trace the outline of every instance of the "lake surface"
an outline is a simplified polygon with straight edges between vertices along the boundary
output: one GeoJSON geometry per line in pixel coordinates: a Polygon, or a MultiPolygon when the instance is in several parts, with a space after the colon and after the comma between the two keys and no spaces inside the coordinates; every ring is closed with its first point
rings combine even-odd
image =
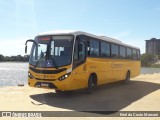
{"type": "Polygon", "coordinates": [[[17,86],[19,84],[24,83],[22,84],[27,84],[28,70],[28,63],[15,63],[3,62],[1,63],[0,64],[0,86],[17,86]]]}
{"type": "MultiPolygon", "coordinates": [[[[28,70],[28,63],[21,63],[5,62],[1,62],[0,65],[0,86],[17,86],[19,84],[27,84],[28,70]]],[[[141,68],[141,74],[145,74],[160,73],[160,69],[158,68],[141,68]]]]}
{"type": "Polygon", "coordinates": [[[160,73],[160,68],[143,68],[142,66],[141,70],[141,74],[147,74],[160,73]]]}

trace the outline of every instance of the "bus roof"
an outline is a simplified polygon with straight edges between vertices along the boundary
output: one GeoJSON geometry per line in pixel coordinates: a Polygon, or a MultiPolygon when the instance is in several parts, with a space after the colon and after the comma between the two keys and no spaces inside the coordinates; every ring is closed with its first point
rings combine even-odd
{"type": "Polygon", "coordinates": [[[119,40],[105,36],[99,36],[95,35],[85,32],[79,31],[67,30],[64,30],[60,31],[51,31],[40,33],[39,32],[38,36],[49,35],[67,35],[67,34],[76,36],[79,35],[84,35],[95,38],[105,41],[106,41],[118,44],[129,47],[137,49],[138,49],[140,48],[136,47],[126,44],[119,40]]]}

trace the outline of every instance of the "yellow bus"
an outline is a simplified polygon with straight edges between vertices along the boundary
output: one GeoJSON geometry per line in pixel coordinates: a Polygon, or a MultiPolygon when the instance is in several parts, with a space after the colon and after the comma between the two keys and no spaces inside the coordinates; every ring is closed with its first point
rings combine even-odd
{"type": "Polygon", "coordinates": [[[64,91],[73,91],[73,90],[85,88],[87,93],[91,93],[93,86],[95,86],[112,82],[123,80],[128,81],[132,78],[138,76],[140,73],[140,49],[136,47],[129,45],[125,44],[118,40],[111,38],[103,36],[99,36],[80,31],[55,31],[49,32],[42,33],[36,36],[34,40],[31,39],[26,41],[25,53],[27,53],[27,42],[33,42],[30,54],[29,67],[28,78],[28,82],[29,86],[34,87],[47,88],[54,89],[58,93],[64,91]]]}

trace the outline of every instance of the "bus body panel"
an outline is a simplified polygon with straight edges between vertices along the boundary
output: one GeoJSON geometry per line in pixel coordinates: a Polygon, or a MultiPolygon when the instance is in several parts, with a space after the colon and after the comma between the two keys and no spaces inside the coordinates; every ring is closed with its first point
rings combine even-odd
{"type": "MultiPolygon", "coordinates": [[[[30,70],[30,72],[33,76],[41,78],[42,80],[31,79],[29,77],[29,82],[31,87],[35,87],[35,84],[38,82],[48,82],[53,83],[57,88],[55,89],[64,90],[62,91],[69,90],[74,90],[84,88],[88,87],[87,86],[89,76],[93,73],[96,73],[97,77],[97,84],[99,85],[117,81],[124,80],[125,80],[127,71],[129,70],[131,74],[131,78],[138,76],[140,73],[140,68],[139,70],[140,64],[140,62],[139,61],[117,60],[107,59],[91,58],[87,58],[86,62],[73,70],[69,76],[69,77],[62,81],[58,80],[59,77],[65,74],[67,70],[58,74],[55,74],[54,77],[51,77],[54,75],[46,74],[37,74],[30,70]],[[44,79],[44,76],[48,76],[49,78],[54,78],[57,80],[51,81],[43,80],[44,79]]],[[[71,65],[64,67],[68,69],[71,68],[71,65]]],[[[46,68],[46,70],[52,70],[51,68],[46,68]]],[[[56,69],[52,69],[54,70],[56,69]]]]}
{"type": "Polygon", "coordinates": [[[97,75],[98,81],[98,85],[112,82],[116,81],[125,80],[126,78],[127,71],[129,70],[131,74],[131,78],[138,76],[140,73],[140,61],[126,60],[110,59],[93,58],[87,58],[86,62],[87,66],[87,71],[89,74],[94,73],[98,74],[97,75]]]}

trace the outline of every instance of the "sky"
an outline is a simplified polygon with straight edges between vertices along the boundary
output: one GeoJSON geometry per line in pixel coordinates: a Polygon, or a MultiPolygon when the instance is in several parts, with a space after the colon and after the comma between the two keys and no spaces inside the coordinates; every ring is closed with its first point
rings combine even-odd
{"type": "Polygon", "coordinates": [[[33,39],[39,33],[48,31],[61,30],[78,30],[83,31],[97,35],[103,35],[117,39],[127,44],[135,46],[141,48],[141,53],[145,53],[145,40],[153,38],[160,38],[160,0],[0,0],[0,54],[3,54],[4,56],[21,55],[25,55],[24,48],[25,50],[25,41],[28,39],[33,39]]]}

